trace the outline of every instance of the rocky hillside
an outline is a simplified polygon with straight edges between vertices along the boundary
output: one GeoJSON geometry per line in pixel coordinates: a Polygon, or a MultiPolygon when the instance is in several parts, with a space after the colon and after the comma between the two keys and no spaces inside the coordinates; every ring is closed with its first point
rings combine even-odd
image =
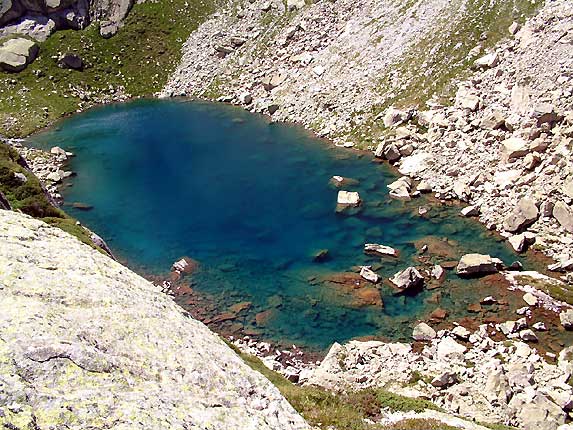
{"type": "Polygon", "coordinates": [[[513,19],[520,20],[535,10],[535,3],[527,1],[436,0],[422,1],[361,0],[321,1],[306,5],[304,1],[235,1],[202,25],[186,42],[180,66],[162,94],[215,97],[243,104],[252,110],[271,113],[276,120],[296,121],[338,143],[360,143],[375,142],[379,134],[377,115],[394,102],[404,105],[423,102],[435,92],[444,90],[451,78],[464,71],[485,48],[494,45],[506,32],[513,19]]]}
{"type": "Polygon", "coordinates": [[[17,429],[111,428],[134,429],[307,429],[307,425],[270,382],[250,368],[204,325],[192,319],[154,286],[122,266],[63,232],[22,214],[0,210],[0,370],[0,423],[4,428],[17,429]]]}

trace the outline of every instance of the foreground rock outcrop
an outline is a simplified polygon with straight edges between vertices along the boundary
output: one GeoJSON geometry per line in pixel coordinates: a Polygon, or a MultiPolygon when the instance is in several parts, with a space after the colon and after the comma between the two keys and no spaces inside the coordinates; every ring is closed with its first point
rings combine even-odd
{"type": "Polygon", "coordinates": [[[124,267],[59,230],[21,214],[0,210],[0,424],[7,428],[61,429],[67,428],[162,429],[308,429],[306,423],[268,381],[250,368],[205,326],[191,318],[153,285],[124,267]]]}

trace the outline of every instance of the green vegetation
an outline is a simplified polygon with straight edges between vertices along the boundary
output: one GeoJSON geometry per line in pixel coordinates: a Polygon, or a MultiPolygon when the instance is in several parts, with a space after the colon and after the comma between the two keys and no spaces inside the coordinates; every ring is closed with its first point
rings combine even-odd
{"type": "Polygon", "coordinates": [[[68,30],[57,32],[45,42],[40,44],[40,55],[26,70],[17,74],[0,73],[0,135],[11,137],[25,136],[36,130],[49,124],[63,115],[75,112],[79,108],[84,108],[101,100],[112,97],[119,91],[134,96],[144,96],[153,94],[162,88],[170,74],[178,64],[181,46],[188,36],[214,9],[214,2],[210,0],[163,0],[159,2],[147,2],[135,5],[119,32],[109,40],[99,36],[99,27],[96,23],[81,31],[68,30]],[[60,53],[75,52],[85,61],[85,69],[81,71],[60,68],[56,65],[60,53]]]}
{"type": "Polygon", "coordinates": [[[543,279],[536,278],[526,275],[516,275],[514,280],[523,285],[529,285],[537,289],[546,293],[555,299],[573,305],[573,287],[557,280],[551,281],[553,280],[547,278],[543,279]]]}
{"type": "Polygon", "coordinates": [[[252,368],[263,375],[280,390],[282,394],[301,415],[308,421],[310,425],[325,429],[352,430],[380,430],[384,429],[425,430],[449,430],[450,427],[431,420],[407,420],[393,426],[385,427],[367,423],[366,419],[374,420],[380,413],[381,409],[389,409],[393,411],[412,411],[421,412],[427,409],[439,410],[434,404],[426,400],[405,397],[380,389],[366,389],[354,392],[336,394],[319,387],[307,387],[294,384],[286,379],[281,375],[269,369],[257,358],[241,352],[233,345],[228,343],[231,348],[252,368]]]}
{"type": "Polygon", "coordinates": [[[76,223],[76,220],[70,217],[61,210],[51,205],[38,179],[30,171],[23,167],[24,163],[16,150],[3,143],[0,143],[0,191],[6,198],[14,210],[18,210],[33,217],[40,219],[69,233],[76,237],[81,241],[103,252],[105,252],[94,245],[85,229],[76,223]],[[22,174],[27,178],[25,182],[17,178],[16,173],[22,174]]]}
{"type": "Polygon", "coordinates": [[[493,430],[517,430],[517,427],[513,427],[501,424],[496,424],[480,422],[476,423],[480,425],[489,428],[493,430]]]}

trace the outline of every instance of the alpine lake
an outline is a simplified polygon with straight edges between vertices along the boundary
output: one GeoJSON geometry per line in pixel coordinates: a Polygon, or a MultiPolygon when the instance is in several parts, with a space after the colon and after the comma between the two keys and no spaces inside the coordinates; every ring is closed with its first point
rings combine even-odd
{"type": "Polygon", "coordinates": [[[175,300],[192,314],[225,334],[247,334],[279,344],[294,344],[312,351],[325,351],[331,344],[359,337],[403,341],[411,339],[412,328],[418,321],[431,319],[437,329],[456,321],[475,326],[484,321],[516,319],[515,310],[525,305],[520,293],[508,291],[501,275],[472,279],[460,279],[452,268],[464,253],[484,253],[502,259],[507,265],[519,260],[527,270],[539,269],[535,259],[517,255],[508,244],[474,220],[459,216],[460,205],[435,202],[429,195],[402,202],[389,197],[387,185],[398,178],[387,164],[375,163],[370,153],[337,148],[316,138],[299,127],[271,122],[266,118],[229,105],[183,100],[141,100],[96,108],[61,121],[55,127],[29,138],[29,144],[46,150],[56,145],[75,154],[66,167],[78,173],[63,184],[64,210],[104,238],[118,259],[150,279],[168,279],[172,263],[185,256],[197,262],[196,270],[174,285],[175,300]],[[429,272],[436,263],[449,268],[442,281],[428,279],[421,290],[399,294],[387,280],[410,265],[429,272]],[[337,210],[337,194],[340,189],[359,192],[363,203],[356,209],[337,210]],[[398,249],[399,257],[382,257],[363,253],[365,243],[383,244],[398,249]],[[357,272],[366,264],[379,274],[382,281],[376,285],[361,279],[357,272]],[[479,303],[486,296],[495,296],[499,303],[486,306],[479,303]],[[331,178],[336,175],[346,178],[341,187],[331,178]]]}

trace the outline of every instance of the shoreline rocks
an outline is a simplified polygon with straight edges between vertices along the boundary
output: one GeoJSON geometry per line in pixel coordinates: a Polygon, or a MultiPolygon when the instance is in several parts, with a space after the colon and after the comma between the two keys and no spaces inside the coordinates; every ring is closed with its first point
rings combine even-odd
{"type": "MultiPolygon", "coordinates": [[[[573,388],[563,382],[570,374],[572,354],[562,353],[552,364],[534,348],[519,340],[496,342],[491,337],[495,331],[492,325],[483,324],[473,332],[459,326],[452,330],[441,330],[437,333],[423,323],[415,327],[414,334],[425,341],[423,348],[414,350],[410,344],[373,341],[351,341],[343,345],[335,344],[320,365],[306,374],[301,380],[305,385],[317,385],[337,391],[343,387],[347,389],[363,389],[369,387],[382,387],[395,393],[431,399],[438,406],[450,413],[467,419],[491,423],[497,423],[524,428],[554,429],[563,424],[569,411],[573,388]]],[[[530,329],[520,331],[519,337],[534,341],[536,335],[530,329]]]]}

